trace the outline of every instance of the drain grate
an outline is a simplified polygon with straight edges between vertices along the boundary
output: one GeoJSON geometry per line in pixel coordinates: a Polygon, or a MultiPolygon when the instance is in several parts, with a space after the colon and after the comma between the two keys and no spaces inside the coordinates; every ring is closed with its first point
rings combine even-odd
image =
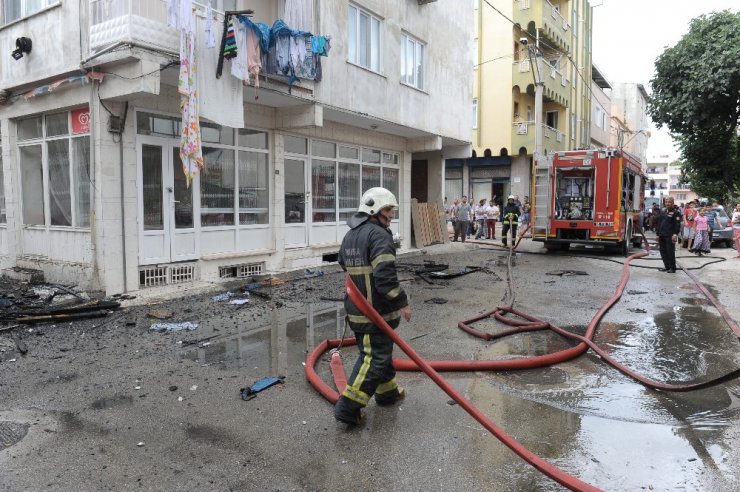
{"type": "Polygon", "coordinates": [[[24,424],[8,421],[0,421],[0,450],[3,450],[12,446],[21,441],[26,435],[30,426],[29,424],[24,424]]]}

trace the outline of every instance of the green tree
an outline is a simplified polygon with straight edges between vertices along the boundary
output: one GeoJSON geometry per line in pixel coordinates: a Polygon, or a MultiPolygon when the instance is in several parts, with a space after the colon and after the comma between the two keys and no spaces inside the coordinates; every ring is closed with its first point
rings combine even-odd
{"type": "Polygon", "coordinates": [[[727,10],[693,19],[688,32],[675,46],[667,48],[656,60],[654,77],[650,82],[652,93],[648,111],[658,128],[666,126],[677,143],[682,155],[684,177],[699,195],[727,200],[740,196],[740,137],[738,133],[738,120],[740,113],[740,13],[727,10]]]}

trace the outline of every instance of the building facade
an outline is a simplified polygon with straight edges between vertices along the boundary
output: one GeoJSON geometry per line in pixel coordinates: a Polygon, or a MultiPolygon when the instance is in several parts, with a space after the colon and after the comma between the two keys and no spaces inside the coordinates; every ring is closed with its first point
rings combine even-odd
{"type": "Polygon", "coordinates": [[[475,14],[473,49],[473,154],[471,158],[447,161],[446,192],[450,200],[462,194],[472,195],[474,200],[496,196],[500,199],[511,193],[527,196],[530,192],[536,129],[539,124],[542,131],[542,152],[548,152],[591,147],[591,45],[592,9],[587,0],[474,0],[475,14]],[[536,84],[542,84],[542,112],[536,115],[536,84]]]}
{"type": "Polygon", "coordinates": [[[648,140],[650,135],[647,108],[649,97],[643,85],[636,83],[613,83],[609,92],[612,104],[611,114],[614,130],[611,135],[610,145],[628,152],[640,160],[644,168],[647,163],[647,152],[648,140]]]}
{"type": "MultiPolygon", "coordinates": [[[[444,159],[470,155],[471,70],[457,61],[467,55],[472,11],[447,2],[371,0],[216,0],[211,23],[204,6],[196,2],[178,18],[164,0],[3,1],[0,50],[10,55],[21,37],[32,40],[32,49],[18,58],[3,55],[0,68],[0,125],[3,205],[0,220],[0,266],[42,269],[48,280],[114,293],[179,282],[210,281],[309,266],[334,258],[347,227],[343,221],[356,209],[361,193],[373,186],[385,186],[397,194],[401,207],[392,228],[407,249],[411,243],[410,201],[413,189],[427,201],[441,201],[444,187],[444,159]],[[238,11],[255,25],[263,22],[276,33],[284,19],[297,62],[281,60],[279,36],[264,44],[258,90],[252,73],[245,84],[232,75],[237,59],[223,61],[223,75],[216,77],[225,11],[238,11]],[[199,124],[203,168],[189,179],[185,172],[198,159],[182,159],[183,112],[199,124]],[[331,36],[327,57],[318,54],[327,47],[295,31],[331,36]],[[193,97],[198,98],[199,118],[193,116],[193,97]]],[[[239,46],[250,24],[233,16],[239,46]]]]}
{"type": "Polygon", "coordinates": [[[591,99],[591,107],[592,111],[591,118],[591,148],[598,149],[609,147],[611,142],[611,99],[608,93],[612,86],[595,64],[592,68],[591,99]]]}
{"type": "Polygon", "coordinates": [[[652,197],[659,199],[661,204],[664,198],[672,197],[677,205],[688,203],[690,201],[698,199],[698,195],[692,191],[689,185],[681,181],[681,167],[680,162],[672,160],[669,156],[664,155],[650,157],[646,167],[646,171],[649,181],[646,187],[645,198],[652,197]]]}

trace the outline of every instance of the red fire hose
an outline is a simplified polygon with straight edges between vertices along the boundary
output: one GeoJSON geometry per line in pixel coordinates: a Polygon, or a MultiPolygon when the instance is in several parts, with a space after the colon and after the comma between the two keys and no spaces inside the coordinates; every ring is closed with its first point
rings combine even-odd
{"type": "MultiPolygon", "coordinates": [[[[620,281],[614,293],[595,315],[588,326],[583,337],[523,313],[513,308],[515,297],[512,270],[512,254],[518,243],[508,252],[508,290],[509,304],[458,323],[459,327],[470,334],[487,340],[491,340],[522,332],[549,329],[563,336],[580,342],[577,346],[550,354],[511,360],[481,361],[426,361],[413,350],[382,318],[362,295],[348,276],[346,280],[347,294],[356,306],[397,345],[409,356],[411,360],[394,359],[394,368],[403,371],[422,370],[447,394],[504,444],[541,472],[571,490],[598,490],[548,463],[541,458],[525,448],[492,422],[442,378],[437,371],[472,371],[526,369],[546,366],[570,360],[581,355],[589,348],[614,367],[648,387],[668,391],[688,391],[715,385],[740,376],[740,369],[710,381],[686,385],[672,385],[651,380],[618,363],[592,341],[596,328],[605,314],[620,298],[629,278],[629,264],[634,259],[646,256],[649,252],[640,252],[629,256],[626,260],[620,281]],[[472,327],[472,323],[491,316],[513,328],[494,334],[485,333],[472,327]],[[507,314],[512,314],[521,319],[508,318],[507,314]]],[[[310,353],[306,361],[306,374],[309,381],[326,399],[333,403],[339,399],[339,393],[330,388],[316,373],[315,366],[320,356],[327,351],[341,345],[348,346],[356,343],[354,338],[341,340],[337,339],[323,341],[310,353]]],[[[341,392],[347,383],[340,357],[334,352],[330,363],[337,388],[341,392]]],[[[706,289],[693,275],[689,275],[706,295],[706,289]]],[[[728,324],[739,334],[733,321],[727,314],[728,324]]],[[[726,313],[709,293],[710,300],[726,315],[726,313]]]]}

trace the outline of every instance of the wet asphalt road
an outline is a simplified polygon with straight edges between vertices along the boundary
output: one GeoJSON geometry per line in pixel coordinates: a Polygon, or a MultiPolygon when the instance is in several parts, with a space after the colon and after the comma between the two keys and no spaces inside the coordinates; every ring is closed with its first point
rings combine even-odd
{"type": "MultiPolygon", "coordinates": [[[[387,490],[561,490],[560,486],[547,479],[502,445],[420,373],[401,373],[398,378],[410,395],[399,407],[381,408],[370,403],[366,424],[350,432],[332,419],[332,408],[304,379],[305,354],[322,339],[340,337],[343,329],[341,304],[328,299],[342,296],[343,276],[330,266],[322,277],[300,280],[273,287],[270,300],[255,297],[244,307],[212,302],[210,294],[122,310],[112,319],[33,327],[20,332],[30,352],[21,357],[9,335],[0,334],[0,491],[9,490],[387,490]],[[148,312],[157,307],[174,311],[173,321],[197,321],[201,327],[189,333],[150,333],[148,312]],[[285,375],[285,383],[267,390],[245,403],[238,391],[263,376],[285,375]],[[200,344],[187,345],[188,341],[212,338],[200,344]]],[[[740,384],[736,381],[687,394],[650,391],[588,354],[572,361],[539,370],[445,374],[453,385],[524,446],[569,473],[605,490],[737,490],[740,486],[740,453],[735,445],[740,435],[740,384]]],[[[673,276],[635,267],[624,298],[607,315],[594,339],[618,360],[656,380],[671,382],[703,381],[739,367],[738,340],[681,273],[673,276]]],[[[482,342],[456,329],[457,321],[501,304],[505,291],[505,255],[473,245],[449,244],[431,248],[432,254],[401,256],[401,265],[431,260],[457,267],[477,264],[490,270],[430,285],[414,279],[403,283],[412,298],[413,319],[397,331],[428,359],[495,359],[547,353],[572,345],[554,334],[541,332],[518,335],[496,342],[482,342]],[[446,305],[424,302],[435,297],[447,299],[446,305]]],[[[581,333],[599,306],[612,294],[621,272],[619,257],[589,250],[573,256],[518,255],[515,270],[518,309],[581,333]],[[581,270],[588,275],[553,276],[546,271],[581,270]]],[[[730,260],[695,271],[737,318],[738,266],[730,260]]],[[[348,371],[354,361],[355,348],[342,350],[348,371]]],[[[482,321],[475,326],[490,331],[501,329],[494,321],[482,321]]],[[[319,375],[331,381],[326,360],[318,366],[319,375]]],[[[523,251],[543,252],[539,245],[524,242],[523,251]]],[[[715,250],[716,255],[730,257],[730,250],[715,250]]],[[[690,258],[686,265],[708,261],[690,258]]],[[[638,263],[657,267],[655,260],[638,263]]]]}

